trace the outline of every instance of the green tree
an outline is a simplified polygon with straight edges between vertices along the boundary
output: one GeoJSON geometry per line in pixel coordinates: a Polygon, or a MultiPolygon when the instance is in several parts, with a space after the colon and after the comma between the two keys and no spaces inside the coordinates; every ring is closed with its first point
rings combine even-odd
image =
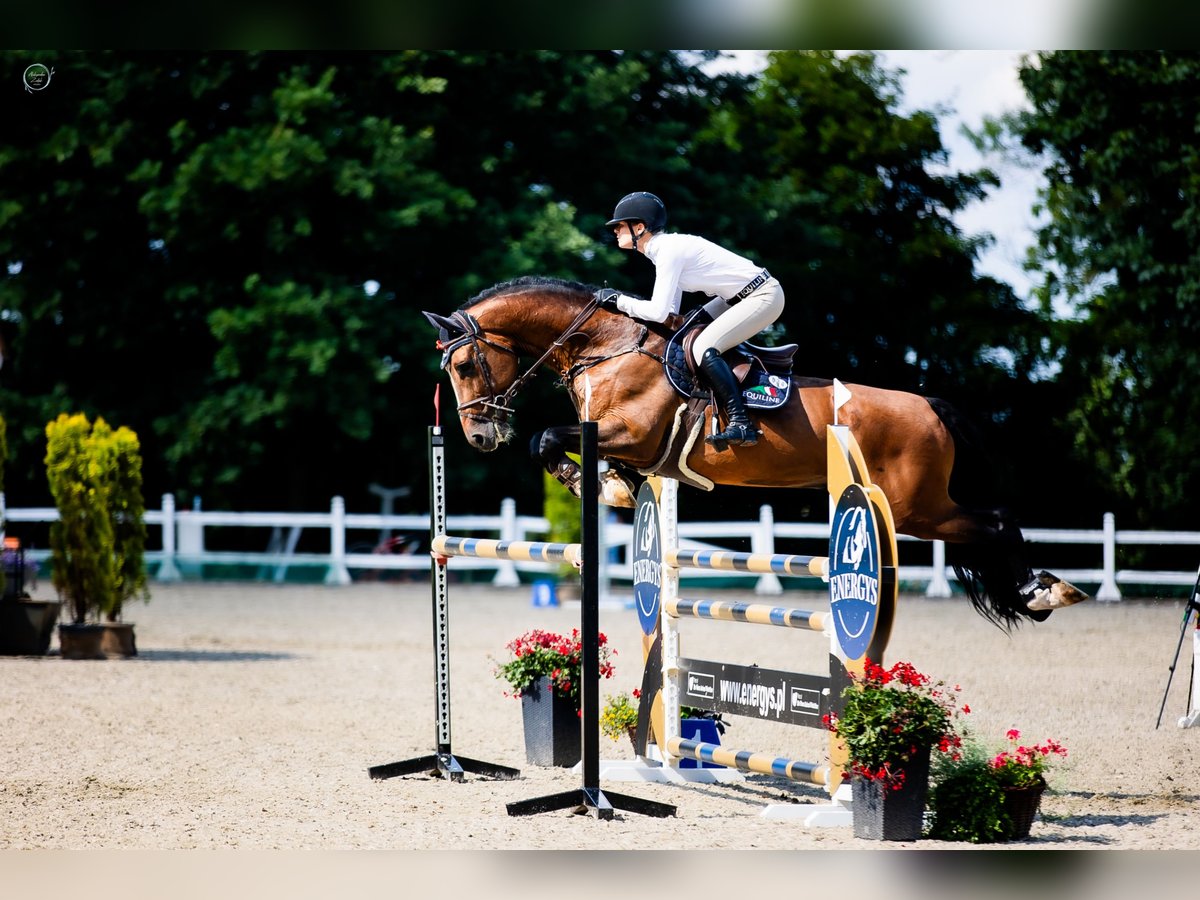
{"type": "MultiPolygon", "coordinates": [[[[1030,319],[1005,286],[973,275],[976,240],[957,233],[949,216],[994,183],[989,173],[930,174],[945,157],[931,116],[897,116],[894,80],[866,54],[841,60],[827,53],[777,52],[763,78],[707,74],[696,64],[711,52],[408,51],[395,54],[121,52],[65,53],[51,87],[20,104],[0,141],[0,262],[0,333],[13,348],[0,375],[0,410],[7,416],[20,500],[41,503],[41,424],[68,408],[124,422],[141,437],[147,492],[178,490],[211,506],[320,508],[337,492],[354,508],[371,502],[369,482],[421,489],[424,431],[435,384],[445,383],[422,309],[448,312],[485,287],[520,275],[547,274],[648,293],[654,269],[643,257],[618,252],[604,223],[618,197],[645,188],[668,198],[674,228],[706,235],[755,257],[783,279],[789,302],[777,339],[800,341],[805,372],[973,398],[983,418],[1008,425],[1031,364],[1030,319]]],[[[540,480],[523,441],[484,458],[458,445],[452,493],[480,509],[510,494],[529,506],[540,502],[540,480]],[[516,480],[494,478],[497,470],[529,473],[516,480]]],[[[524,438],[573,414],[551,377],[541,377],[520,398],[517,424],[524,438]]],[[[9,70],[34,61],[27,53],[0,52],[9,70]]]]}
{"type": "Polygon", "coordinates": [[[696,226],[725,238],[781,278],[787,298],[778,338],[799,343],[798,366],[806,374],[908,390],[953,401],[979,425],[1006,478],[1005,491],[991,502],[1034,509],[1049,478],[1041,454],[1028,451],[1030,429],[1044,435],[1050,385],[1036,379],[1042,356],[1043,316],[1023,304],[1009,286],[974,272],[974,263],[989,236],[964,235],[951,217],[998,185],[992,171],[949,172],[936,118],[930,112],[900,113],[897,74],[880,67],[873,53],[775,52],[747,103],[723,105],[715,112],[695,151],[696,212],[710,217],[696,226]],[[721,166],[732,157],[740,160],[737,167],[721,166]]]}
{"type": "MultiPolygon", "coordinates": [[[[198,495],[215,504],[320,506],[332,492],[365,496],[368,482],[421,484],[407,459],[418,457],[437,371],[432,337],[418,311],[453,308],[483,286],[533,271],[602,280],[618,256],[576,226],[572,192],[584,197],[588,227],[602,222],[616,187],[596,170],[621,180],[657,130],[676,132],[706,115],[701,91],[673,91],[671,82],[697,78],[674,54],[411,52],[392,54],[268,53],[75,53],[60,62],[54,88],[25,103],[0,144],[0,171],[12,189],[0,204],[0,309],[16,352],[0,383],[0,402],[14,424],[26,490],[36,492],[41,422],[72,406],[131,423],[144,440],[148,486],[198,495]],[[637,142],[614,140],[632,111],[640,118],[637,142]],[[647,83],[656,87],[641,100],[619,103],[647,83]]],[[[465,490],[486,481],[486,464],[473,458],[463,463],[465,490]]],[[[563,400],[539,382],[532,409],[563,400]]],[[[27,56],[8,51],[5,68],[20,68],[27,56]]]]}
{"type": "Polygon", "coordinates": [[[1195,93],[1200,61],[1194,53],[1163,51],[1045,52],[1028,61],[1019,72],[1032,108],[1010,122],[1024,147],[1044,160],[1046,223],[1039,231],[1029,268],[1044,273],[1038,295],[1044,307],[1064,313],[1055,330],[1061,381],[1077,398],[1066,422],[1074,436],[1076,454],[1101,488],[1120,502],[1119,512],[1130,526],[1183,527],[1190,517],[1190,498],[1200,478],[1200,402],[1193,387],[1200,375],[1200,158],[1195,93]]]}
{"type": "Polygon", "coordinates": [[[826,51],[775,53],[751,102],[724,113],[714,134],[721,156],[733,149],[748,159],[717,209],[723,214],[716,227],[737,234],[739,243],[781,277],[789,300],[783,319],[811,374],[861,380],[938,395],[967,396],[986,386],[1003,394],[1028,371],[1036,350],[1037,317],[1024,308],[1008,286],[976,275],[972,268],[984,238],[964,236],[951,217],[998,183],[991,171],[938,174],[947,159],[934,116],[928,112],[900,115],[897,76],[879,67],[872,53],[840,58],[826,51]],[[754,213],[730,222],[727,211],[747,207],[754,213]]]}

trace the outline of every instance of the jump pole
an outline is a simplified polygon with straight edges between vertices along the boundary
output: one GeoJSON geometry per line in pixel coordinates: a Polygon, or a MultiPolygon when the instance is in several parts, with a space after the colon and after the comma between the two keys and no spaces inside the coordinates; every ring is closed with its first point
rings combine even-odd
{"type": "MultiPolygon", "coordinates": [[[[462,782],[464,771],[502,780],[516,779],[521,775],[518,769],[455,755],[451,748],[450,688],[449,681],[449,606],[446,556],[438,552],[431,552],[431,582],[435,677],[435,752],[429,755],[370,767],[367,772],[372,779],[379,780],[420,773],[439,776],[453,782],[462,782]]],[[[430,525],[431,545],[446,531],[446,478],[443,434],[439,424],[429,428],[430,496],[430,525]]]]}

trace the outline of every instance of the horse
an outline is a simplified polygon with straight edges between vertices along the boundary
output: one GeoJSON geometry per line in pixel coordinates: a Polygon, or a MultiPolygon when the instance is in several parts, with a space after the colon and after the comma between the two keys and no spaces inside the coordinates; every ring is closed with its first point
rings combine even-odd
{"type": "MultiPolygon", "coordinates": [[[[758,417],[759,441],[720,450],[701,439],[714,428],[712,406],[683,397],[667,379],[665,353],[681,319],[675,315],[661,325],[631,318],[608,305],[600,288],[562,279],[527,276],[486,288],[448,316],[423,312],[439,334],[437,343],[457,401],[457,411],[467,443],[484,453],[515,437],[509,420],[517,394],[543,367],[557,374],[570,396],[580,421],[596,421],[600,456],[613,466],[595,487],[608,505],[634,506],[635,476],[668,475],[705,490],[720,485],[790,488],[822,488],[826,473],[826,425],[834,422],[834,381],[792,376],[787,403],[758,417]]],[[[946,543],[946,558],[976,611],[1005,631],[1027,618],[1041,622],[1054,610],[1087,599],[1087,595],[1048,572],[1034,573],[1025,560],[1023,533],[1009,510],[964,499],[979,496],[994,472],[967,420],[947,402],[910,393],[859,384],[845,384],[850,396],[835,414],[857,439],[869,469],[869,479],[887,495],[898,533],[946,543]]],[[[565,454],[568,447],[578,447],[579,424],[550,428],[532,438],[531,453],[578,497],[582,489],[579,467],[565,454]]]]}

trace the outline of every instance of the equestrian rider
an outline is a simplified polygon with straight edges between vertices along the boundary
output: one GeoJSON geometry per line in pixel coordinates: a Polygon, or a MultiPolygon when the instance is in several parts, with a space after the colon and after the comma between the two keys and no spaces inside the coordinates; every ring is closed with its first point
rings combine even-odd
{"type": "Polygon", "coordinates": [[[636,249],[652,261],[657,270],[651,299],[641,300],[621,293],[615,297],[616,306],[628,315],[657,323],[680,311],[683,291],[702,292],[713,298],[704,307],[714,320],[696,338],[691,351],[727,414],[727,426],[724,432],[706,437],[707,442],[722,450],[727,445],[752,445],[758,441],[758,433],[746,411],[737,381],[721,354],[761,332],[778,318],[785,304],[782,286],[764,268],[700,236],[664,233],[667,215],[662,199],[648,192],[631,192],[618,202],[608,224],[615,232],[620,249],[636,249]]]}

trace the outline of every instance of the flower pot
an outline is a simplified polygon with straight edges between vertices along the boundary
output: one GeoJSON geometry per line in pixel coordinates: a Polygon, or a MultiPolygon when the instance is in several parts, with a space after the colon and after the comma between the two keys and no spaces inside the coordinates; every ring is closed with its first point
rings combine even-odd
{"type": "Polygon", "coordinates": [[[1023,840],[1028,838],[1034,820],[1039,809],[1041,797],[1046,787],[1044,779],[1036,785],[1029,787],[1002,787],[1005,811],[1012,822],[1005,836],[1007,840],[1023,840]]]}
{"type": "Polygon", "coordinates": [[[101,639],[101,651],[109,658],[115,657],[128,658],[137,655],[134,628],[133,624],[120,622],[103,622],[100,627],[104,630],[101,639]]]}
{"type": "Polygon", "coordinates": [[[0,655],[45,655],[48,651],[61,604],[55,601],[11,600],[0,601],[0,655]]]}
{"type": "Polygon", "coordinates": [[[578,711],[572,700],[556,695],[551,689],[551,680],[543,675],[529,688],[522,692],[521,700],[527,761],[532,765],[571,767],[577,764],[581,759],[582,726],[578,711]]]}
{"type": "Polygon", "coordinates": [[[83,660],[106,659],[107,656],[102,648],[104,628],[97,624],[60,624],[58,628],[60,650],[60,654],[63,659],[83,660]]]}
{"type": "Polygon", "coordinates": [[[856,838],[871,840],[910,841],[920,839],[922,835],[930,765],[930,749],[926,749],[904,767],[904,783],[896,789],[879,780],[870,780],[856,774],[852,778],[852,811],[853,833],[856,838]]]}

